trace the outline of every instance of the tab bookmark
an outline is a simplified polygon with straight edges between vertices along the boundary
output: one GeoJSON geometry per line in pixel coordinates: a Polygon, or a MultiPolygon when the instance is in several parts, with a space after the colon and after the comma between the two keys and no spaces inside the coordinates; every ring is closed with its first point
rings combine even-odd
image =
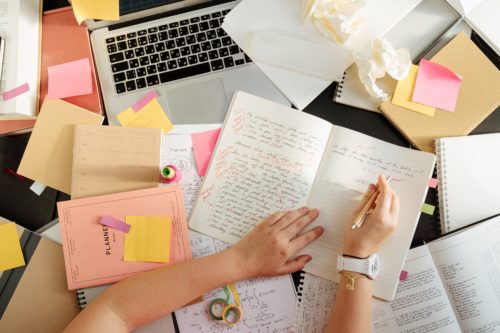
{"type": "Polygon", "coordinates": [[[438,180],[434,178],[430,178],[428,184],[428,186],[432,188],[436,188],[438,184],[438,180]]]}
{"type": "Polygon", "coordinates": [[[129,232],[131,226],[121,221],[110,216],[101,216],[100,221],[101,224],[117,230],[119,230],[125,233],[129,232]]]}
{"type": "Polygon", "coordinates": [[[3,99],[3,101],[7,101],[16,97],[29,91],[29,86],[28,82],[17,87],[7,91],[1,94],[3,99]]]}
{"type": "Polygon", "coordinates": [[[421,212],[429,215],[433,215],[435,210],[435,206],[425,203],[423,203],[421,207],[421,212]]]}

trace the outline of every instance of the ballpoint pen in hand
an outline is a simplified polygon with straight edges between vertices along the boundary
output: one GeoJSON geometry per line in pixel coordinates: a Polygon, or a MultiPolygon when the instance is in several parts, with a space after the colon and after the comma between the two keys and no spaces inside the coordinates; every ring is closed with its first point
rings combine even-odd
{"type": "MultiPolygon", "coordinates": [[[[351,229],[356,229],[362,226],[362,225],[368,216],[371,210],[371,208],[379,193],[378,187],[377,189],[372,195],[368,201],[363,207],[359,214],[355,218],[351,227],[351,229]]],[[[387,175],[386,179],[388,183],[390,182],[392,177],[387,175]]]]}

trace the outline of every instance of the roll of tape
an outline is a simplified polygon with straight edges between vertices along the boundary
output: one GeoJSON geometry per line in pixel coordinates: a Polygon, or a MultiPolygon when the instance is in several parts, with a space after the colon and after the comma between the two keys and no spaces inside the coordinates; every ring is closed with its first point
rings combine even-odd
{"type": "Polygon", "coordinates": [[[176,182],[180,181],[182,177],[182,172],[174,166],[172,165],[166,165],[161,171],[161,177],[163,181],[167,183],[176,182]]]}

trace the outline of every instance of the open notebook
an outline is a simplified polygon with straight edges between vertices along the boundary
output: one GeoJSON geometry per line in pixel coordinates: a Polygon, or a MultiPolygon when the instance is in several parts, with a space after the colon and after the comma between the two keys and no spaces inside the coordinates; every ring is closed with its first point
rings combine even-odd
{"type": "Polygon", "coordinates": [[[438,186],[440,215],[442,232],[447,233],[493,215],[500,213],[500,175],[500,157],[497,152],[500,145],[500,133],[469,136],[441,138],[436,140],[438,186]]]}
{"type": "Polygon", "coordinates": [[[306,250],[315,258],[305,269],[312,273],[336,281],[339,277],[335,267],[337,253],[341,252],[344,228],[369,183],[374,182],[378,174],[382,173],[393,177],[392,186],[400,197],[402,203],[399,228],[380,252],[383,267],[381,275],[375,282],[375,296],[390,300],[394,295],[400,271],[410,244],[427,190],[427,184],[434,166],[434,155],[396,146],[354,131],[333,125],[321,119],[239,91],[233,99],[220,137],[190,220],[190,228],[227,242],[235,243],[264,218],[274,211],[291,209],[306,205],[319,208],[322,213],[316,223],[326,227],[326,233],[306,250]]]}

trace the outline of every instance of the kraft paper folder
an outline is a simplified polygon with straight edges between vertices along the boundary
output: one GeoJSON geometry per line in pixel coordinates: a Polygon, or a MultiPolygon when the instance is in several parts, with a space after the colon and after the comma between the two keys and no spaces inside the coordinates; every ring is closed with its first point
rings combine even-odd
{"type": "Polygon", "coordinates": [[[455,112],[450,112],[438,109],[434,117],[429,117],[386,102],[382,103],[380,108],[384,115],[399,129],[402,134],[420,150],[434,152],[434,140],[439,137],[467,135],[500,105],[500,72],[471,40],[464,33],[460,33],[430,60],[450,68],[463,78],[456,106],[455,112]]]}

